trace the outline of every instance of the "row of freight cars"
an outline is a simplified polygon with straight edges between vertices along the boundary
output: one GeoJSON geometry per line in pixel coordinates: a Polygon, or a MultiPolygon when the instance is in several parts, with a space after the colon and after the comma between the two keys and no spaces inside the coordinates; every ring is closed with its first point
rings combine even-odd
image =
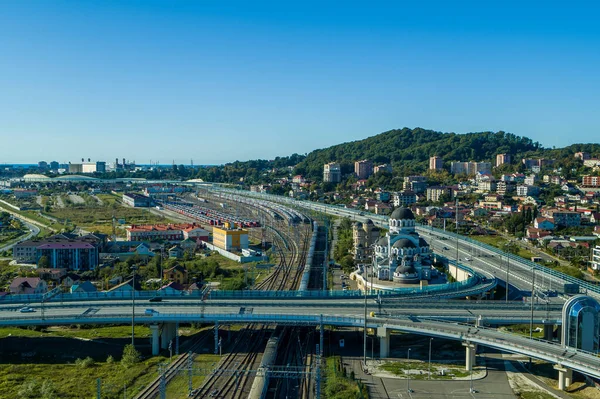
{"type": "Polygon", "coordinates": [[[243,228],[260,227],[260,223],[257,221],[237,217],[207,208],[185,202],[163,202],[162,205],[165,209],[171,210],[212,226],[222,226],[227,222],[232,223],[237,227],[243,228]]]}

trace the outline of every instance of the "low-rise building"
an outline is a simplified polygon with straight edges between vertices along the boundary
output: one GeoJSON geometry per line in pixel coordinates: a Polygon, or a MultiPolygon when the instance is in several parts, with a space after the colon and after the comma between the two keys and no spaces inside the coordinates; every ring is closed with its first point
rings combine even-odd
{"type": "Polygon", "coordinates": [[[536,229],[545,230],[554,230],[555,226],[554,221],[548,218],[539,217],[535,219],[534,220],[534,226],[536,229]]]}
{"type": "Polygon", "coordinates": [[[390,204],[382,202],[377,202],[375,205],[375,213],[378,215],[387,215],[391,213],[393,209],[393,208],[390,204]]]}
{"type": "Polygon", "coordinates": [[[517,188],[516,194],[520,197],[535,196],[539,194],[539,187],[530,185],[518,185],[517,188]]]}
{"type": "Polygon", "coordinates": [[[92,234],[80,237],[67,234],[60,234],[41,240],[29,240],[16,244],[13,250],[13,259],[20,263],[38,263],[43,256],[46,259],[50,268],[55,269],[63,268],[69,270],[93,270],[98,266],[99,258],[99,253],[103,245],[102,238],[92,234]]]}
{"type": "Polygon", "coordinates": [[[594,187],[592,188],[600,187],[600,176],[583,176],[582,181],[582,186],[585,187],[594,187]]]}
{"type": "Polygon", "coordinates": [[[567,227],[576,227],[581,225],[581,217],[580,213],[572,211],[564,211],[556,211],[552,212],[552,217],[556,226],[567,227]]]}
{"type": "Polygon", "coordinates": [[[72,293],[87,293],[96,292],[97,290],[96,286],[95,286],[89,281],[84,281],[84,282],[77,284],[73,284],[70,289],[71,294],[72,293]]]}
{"type": "Polygon", "coordinates": [[[248,248],[249,241],[248,240],[248,234],[247,230],[241,229],[230,229],[226,228],[214,227],[213,230],[213,244],[218,247],[225,250],[229,251],[233,250],[240,251],[243,249],[248,248]]]}
{"type": "Polygon", "coordinates": [[[141,194],[133,193],[125,193],[122,198],[123,202],[128,205],[134,207],[151,207],[153,203],[152,198],[146,196],[141,194]]]}
{"type": "Polygon", "coordinates": [[[418,198],[417,194],[412,191],[407,190],[403,191],[394,193],[393,198],[393,203],[394,207],[408,207],[413,204],[417,202],[418,198]]]}
{"type": "Polygon", "coordinates": [[[11,294],[15,295],[26,294],[42,294],[46,292],[48,287],[46,282],[38,277],[16,277],[11,283],[9,289],[11,294]]]}
{"type": "Polygon", "coordinates": [[[183,258],[184,254],[184,250],[178,245],[175,245],[168,249],[168,255],[170,259],[179,259],[183,258]]]}
{"type": "Polygon", "coordinates": [[[178,242],[189,238],[194,240],[207,241],[210,233],[202,228],[199,224],[191,223],[193,224],[167,224],[145,225],[133,225],[126,229],[127,237],[127,241],[161,241],[178,242]]]}
{"type": "Polygon", "coordinates": [[[178,265],[163,271],[163,279],[171,282],[175,282],[179,284],[188,284],[188,271],[182,266],[178,265]]]}

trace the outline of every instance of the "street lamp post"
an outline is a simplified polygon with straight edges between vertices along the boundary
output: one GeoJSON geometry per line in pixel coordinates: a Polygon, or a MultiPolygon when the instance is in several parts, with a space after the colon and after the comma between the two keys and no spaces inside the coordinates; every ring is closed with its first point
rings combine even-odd
{"type": "MultiPolygon", "coordinates": [[[[364,298],[364,331],[364,343],[363,341],[364,346],[363,351],[364,349],[364,367],[366,367],[367,363],[367,285],[366,287],[367,281],[367,276],[365,275],[363,280],[364,298]]],[[[366,267],[365,265],[365,269],[366,271],[366,267]]]]}
{"type": "Polygon", "coordinates": [[[530,339],[532,339],[533,327],[534,306],[533,305],[534,300],[535,282],[535,267],[532,267],[532,283],[531,287],[530,306],[531,315],[530,322],[530,339]]]}
{"type": "Polygon", "coordinates": [[[505,300],[506,304],[508,302],[509,290],[509,277],[510,263],[510,259],[508,251],[507,253],[507,264],[506,279],[505,283],[506,287],[506,295],[505,300]]]}
{"type": "MultiPolygon", "coordinates": [[[[410,367],[407,371],[407,391],[408,393],[412,393],[413,392],[410,388],[410,367]]],[[[411,361],[410,360],[410,354],[411,348],[408,348],[407,355],[407,362],[411,361]]]]}
{"type": "MultiPolygon", "coordinates": [[[[532,284],[530,302],[531,300],[530,307],[531,312],[530,325],[530,339],[533,339],[533,326],[534,306],[535,284],[535,266],[533,266],[532,269],[532,284]]],[[[532,359],[530,356],[529,359],[529,366],[531,370],[532,361],[532,359]]]]}
{"type": "Polygon", "coordinates": [[[431,380],[431,358],[432,344],[433,338],[430,338],[429,343],[429,357],[428,374],[428,379],[431,380]]]}

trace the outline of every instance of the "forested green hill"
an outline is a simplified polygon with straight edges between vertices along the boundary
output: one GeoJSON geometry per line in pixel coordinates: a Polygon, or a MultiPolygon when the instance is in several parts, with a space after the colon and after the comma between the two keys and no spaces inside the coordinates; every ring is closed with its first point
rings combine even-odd
{"type": "Polygon", "coordinates": [[[495,156],[500,153],[509,153],[515,156],[541,154],[542,147],[531,139],[504,132],[487,132],[463,134],[444,133],[418,128],[412,129],[405,128],[398,130],[391,130],[363,140],[341,144],[324,149],[312,151],[298,166],[298,172],[317,180],[322,173],[324,163],[335,161],[342,163],[343,173],[352,171],[354,161],[362,159],[371,159],[375,164],[390,163],[394,166],[394,171],[402,174],[417,173],[425,171],[428,167],[429,156],[439,155],[446,163],[453,161],[495,161],[495,156]]]}
{"type": "Polygon", "coordinates": [[[208,181],[225,182],[243,182],[247,184],[267,182],[278,176],[263,173],[265,169],[279,168],[296,165],[294,172],[318,182],[322,180],[323,164],[330,162],[340,162],[343,174],[353,173],[353,162],[363,159],[370,159],[376,164],[390,163],[393,167],[393,176],[403,176],[425,172],[428,168],[429,157],[436,155],[442,157],[446,170],[452,161],[490,161],[494,167],[496,154],[509,153],[513,158],[513,165],[505,165],[501,171],[508,172],[521,169],[520,160],[524,157],[543,157],[557,160],[557,166],[565,167],[567,176],[575,169],[581,169],[581,162],[574,159],[573,154],[580,151],[585,151],[600,157],[600,144],[574,144],[565,148],[555,149],[543,148],[540,143],[534,142],[529,138],[503,132],[483,132],[463,134],[445,133],[419,128],[404,128],[391,130],[362,140],[339,144],[328,148],[315,150],[305,156],[296,154],[288,157],[278,157],[272,161],[262,160],[240,161],[200,170],[197,176],[208,181]]]}

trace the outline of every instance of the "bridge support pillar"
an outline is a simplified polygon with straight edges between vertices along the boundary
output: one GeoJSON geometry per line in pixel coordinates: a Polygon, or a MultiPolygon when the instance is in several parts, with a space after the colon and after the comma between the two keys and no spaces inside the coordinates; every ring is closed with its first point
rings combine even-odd
{"type": "Polygon", "coordinates": [[[553,340],[554,325],[552,324],[545,324],[544,327],[544,340],[551,341],[553,340]]]}
{"type": "Polygon", "coordinates": [[[477,347],[475,344],[467,343],[463,343],[463,345],[466,349],[466,356],[465,367],[466,371],[472,371],[474,366],[476,365],[476,351],[477,347]]]}
{"type": "Polygon", "coordinates": [[[218,354],[219,352],[219,326],[218,322],[215,323],[214,332],[214,354],[218,354]]]}
{"type": "Polygon", "coordinates": [[[377,335],[380,339],[380,358],[385,358],[389,357],[390,345],[390,334],[389,330],[385,327],[378,327],[377,330],[377,335]]]}
{"type": "Polygon", "coordinates": [[[160,326],[157,324],[153,324],[149,326],[151,331],[152,337],[151,336],[152,346],[152,353],[153,357],[158,355],[160,350],[159,343],[160,326]]]}
{"type": "Polygon", "coordinates": [[[162,325],[161,342],[161,348],[164,349],[168,349],[169,345],[169,344],[174,337],[175,337],[175,333],[176,327],[174,323],[165,323],[162,325]]]}
{"type": "Polygon", "coordinates": [[[564,390],[571,384],[572,380],[572,370],[562,366],[562,365],[558,364],[553,367],[558,371],[558,386],[559,390],[564,390]]]}
{"type": "Polygon", "coordinates": [[[179,355],[179,322],[176,322],[175,327],[174,334],[175,332],[175,354],[178,355],[179,355]]]}

